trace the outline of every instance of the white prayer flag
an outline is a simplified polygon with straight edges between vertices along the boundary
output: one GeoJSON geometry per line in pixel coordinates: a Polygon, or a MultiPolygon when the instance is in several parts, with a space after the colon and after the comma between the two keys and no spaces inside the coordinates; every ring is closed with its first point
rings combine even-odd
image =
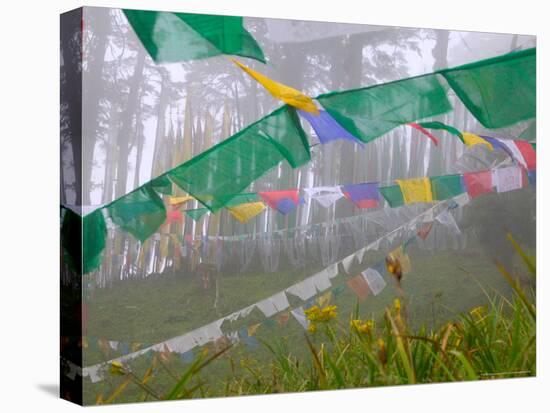
{"type": "Polygon", "coordinates": [[[317,292],[316,288],[311,279],[312,278],[308,278],[286,289],[286,292],[296,296],[305,301],[315,295],[317,292]]]}
{"type": "Polygon", "coordinates": [[[522,187],[523,183],[522,168],[515,166],[509,166],[511,167],[499,168],[493,170],[493,185],[496,186],[496,190],[500,193],[518,189],[522,187]]]}
{"type": "Polygon", "coordinates": [[[305,329],[307,329],[309,325],[309,323],[302,307],[298,307],[298,308],[291,310],[291,313],[300,325],[305,329]]]}
{"type": "Polygon", "coordinates": [[[446,209],[441,213],[437,215],[436,220],[447,227],[454,231],[455,233],[460,234],[461,232],[454,218],[448,209],[446,209]]]}
{"type": "Polygon", "coordinates": [[[365,279],[371,291],[376,297],[379,293],[383,290],[387,284],[378,271],[372,268],[368,268],[368,269],[362,272],[362,275],[365,279]]]}

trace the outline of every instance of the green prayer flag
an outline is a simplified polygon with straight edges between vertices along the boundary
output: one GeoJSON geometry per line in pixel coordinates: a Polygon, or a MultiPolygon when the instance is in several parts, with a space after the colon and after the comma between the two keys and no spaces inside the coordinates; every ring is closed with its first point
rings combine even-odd
{"type": "Polygon", "coordinates": [[[137,239],[143,242],[150,236],[157,231],[166,219],[166,210],[163,201],[154,190],[150,184],[147,184],[118,199],[107,206],[108,213],[114,223],[133,235],[137,239]]]}
{"type": "Polygon", "coordinates": [[[196,208],[198,209],[193,209],[185,210],[185,213],[191,218],[195,221],[197,222],[209,211],[208,208],[196,208]]]}
{"type": "Polygon", "coordinates": [[[173,194],[172,187],[172,183],[167,176],[161,176],[159,177],[154,179],[151,183],[152,188],[158,193],[165,195],[171,195],[173,194]]]}
{"type": "Polygon", "coordinates": [[[431,177],[430,179],[432,188],[433,199],[438,201],[448,199],[466,192],[462,175],[457,174],[455,175],[448,175],[431,177]]]}
{"type": "Polygon", "coordinates": [[[251,35],[244,27],[242,17],[185,13],[179,13],[133,10],[124,9],[123,11],[136,34],[147,51],[155,62],[178,62],[204,58],[223,54],[236,55],[252,58],[265,63],[265,58],[259,45],[251,35]]]}
{"type": "Polygon", "coordinates": [[[468,64],[454,68],[439,71],[463,103],[482,125],[487,128],[502,128],[536,116],[536,49],[532,48],[468,64]]]}
{"type": "Polygon", "coordinates": [[[61,238],[64,256],[65,259],[72,270],[78,273],[85,274],[98,268],[101,263],[101,256],[106,244],[107,229],[102,211],[98,209],[83,217],[66,207],[61,230],[61,238]]]}
{"type": "Polygon", "coordinates": [[[429,129],[445,130],[450,133],[458,137],[463,142],[464,142],[462,133],[457,129],[453,127],[437,121],[434,121],[430,122],[420,122],[419,125],[424,128],[429,129]]]}
{"type": "Polygon", "coordinates": [[[398,126],[424,118],[442,114],[452,109],[445,90],[435,75],[431,74],[352,90],[336,92],[321,95],[316,98],[335,120],[349,132],[364,142],[368,142],[380,136],[398,126]]]}
{"type": "Polygon", "coordinates": [[[403,195],[401,189],[398,185],[389,185],[391,186],[379,187],[379,191],[389,204],[391,208],[398,207],[404,205],[404,200],[403,195]]]}
{"type": "Polygon", "coordinates": [[[257,202],[261,200],[258,194],[256,193],[242,193],[237,195],[225,204],[227,205],[225,206],[234,206],[246,203],[257,202]]]}
{"type": "Polygon", "coordinates": [[[294,169],[308,162],[311,157],[307,138],[300,124],[295,109],[285,105],[220,143],[183,164],[166,173],[175,184],[198,200],[209,209],[214,212],[225,206],[254,181],[285,159],[294,169]]]}

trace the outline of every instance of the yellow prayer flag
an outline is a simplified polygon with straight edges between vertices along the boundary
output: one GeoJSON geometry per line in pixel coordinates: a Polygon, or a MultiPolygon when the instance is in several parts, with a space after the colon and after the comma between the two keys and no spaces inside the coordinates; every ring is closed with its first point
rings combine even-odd
{"type": "Polygon", "coordinates": [[[402,192],[404,201],[407,205],[409,203],[422,202],[433,202],[433,196],[431,188],[431,183],[429,178],[426,177],[422,178],[418,178],[403,180],[396,180],[402,192]]]}
{"type": "Polygon", "coordinates": [[[295,89],[275,81],[262,74],[251,69],[234,59],[231,59],[235,64],[257,81],[276,98],[281,100],[286,103],[297,108],[314,114],[319,116],[319,111],[312,99],[301,92],[295,89]]]}
{"type": "Polygon", "coordinates": [[[188,195],[184,196],[180,196],[170,197],[169,200],[169,204],[172,205],[182,204],[189,201],[195,199],[191,196],[188,195]]]}
{"type": "Polygon", "coordinates": [[[238,205],[227,207],[232,216],[241,223],[245,223],[263,211],[266,207],[263,202],[253,202],[249,203],[245,203],[238,205]]]}
{"type": "Polygon", "coordinates": [[[489,150],[493,151],[493,147],[491,143],[479,136],[475,134],[466,132],[462,132],[462,137],[463,135],[464,142],[467,146],[471,146],[475,145],[480,144],[487,146],[489,150]]]}

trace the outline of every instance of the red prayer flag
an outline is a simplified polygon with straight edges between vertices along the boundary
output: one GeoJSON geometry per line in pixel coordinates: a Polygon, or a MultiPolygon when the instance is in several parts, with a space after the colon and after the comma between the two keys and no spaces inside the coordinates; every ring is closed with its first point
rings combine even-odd
{"type": "Polygon", "coordinates": [[[493,192],[492,175],[492,171],[489,170],[485,171],[464,173],[464,183],[466,187],[468,194],[473,198],[474,198],[484,193],[493,192]]]}
{"type": "Polygon", "coordinates": [[[434,142],[435,145],[437,146],[439,142],[439,139],[432,134],[427,130],[418,124],[416,123],[412,122],[407,124],[409,125],[409,126],[419,131],[425,135],[434,142]]]}
{"type": "Polygon", "coordinates": [[[431,230],[433,225],[433,221],[431,222],[425,223],[419,230],[417,233],[418,236],[423,240],[425,240],[429,234],[431,230]]]}
{"type": "Polygon", "coordinates": [[[368,284],[363,276],[360,274],[348,280],[346,283],[349,287],[359,299],[360,301],[364,301],[368,297],[370,289],[369,290],[368,284]]]}
{"type": "Polygon", "coordinates": [[[522,155],[526,163],[527,170],[536,170],[536,153],[532,146],[530,142],[519,140],[515,140],[514,142],[516,146],[522,155]]]}
{"type": "Polygon", "coordinates": [[[273,191],[259,192],[260,196],[264,202],[274,209],[278,209],[278,204],[281,200],[288,199],[292,200],[297,206],[299,204],[299,200],[298,189],[293,189],[289,190],[279,190],[273,191]]]}

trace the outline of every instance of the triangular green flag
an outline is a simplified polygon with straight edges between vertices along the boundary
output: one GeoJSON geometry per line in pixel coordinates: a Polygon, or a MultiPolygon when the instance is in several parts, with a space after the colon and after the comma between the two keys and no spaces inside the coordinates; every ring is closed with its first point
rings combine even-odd
{"type": "Polygon", "coordinates": [[[197,208],[199,209],[195,209],[185,210],[185,213],[191,218],[195,221],[197,222],[209,211],[208,208],[197,208]]]}
{"type": "Polygon", "coordinates": [[[536,49],[532,48],[468,64],[454,68],[438,71],[444,77],[460,99],[468,109],[484,127],[493,129],[505,127],[536,116],[536,49]]]}
{"type": "Polygon", "coordinates": [[[265,58],[260,47],[248,31],[243,27],[243,17],[212,15],[132,10],[124,9],[123,11],[132,27],[146,50],[155,62],[174,62],[194,60],[224,54],[248,57],[265,63],[265,58]]]}

